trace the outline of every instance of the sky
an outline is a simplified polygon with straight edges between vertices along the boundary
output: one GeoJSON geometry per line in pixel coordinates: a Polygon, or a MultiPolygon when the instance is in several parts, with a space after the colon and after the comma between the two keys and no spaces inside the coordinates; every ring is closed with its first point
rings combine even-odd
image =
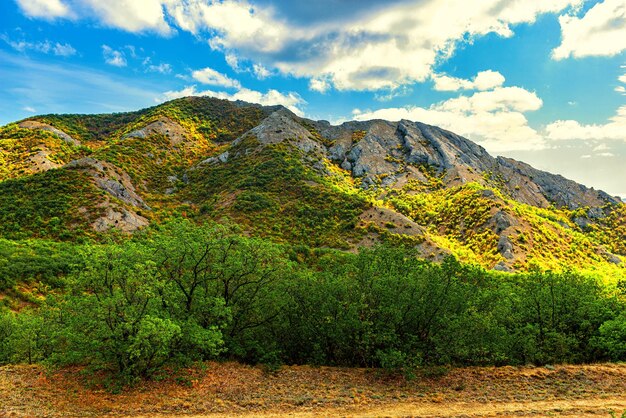
{"type": "Polygon", "coordinates": [[[282,104],[301,116],[338,123],[356,119],[412,120],[436,125],[462,135],[484,146],[491,154],[512,157],[626,199],[626,0],[174,0],[0,0],[0,125],[38,114],[59,113],[104,113],[136,110],[188,95],[205,95],[264,104],[282,104]]]}

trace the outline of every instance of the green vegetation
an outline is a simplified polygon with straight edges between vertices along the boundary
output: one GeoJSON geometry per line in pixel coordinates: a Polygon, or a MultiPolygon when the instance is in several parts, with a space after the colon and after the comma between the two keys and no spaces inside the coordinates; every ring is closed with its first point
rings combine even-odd
{"type": "Polygon", "coordinates": [[[6,311],[0,315],[0,362],[37,362],[86,365],[93,370],[105,370],[123,382],[152,376],[164,367],[180,366],[198,360],[220,357],[273,365],[284,363],[381,367],[411,373],[417,365],[480,365],[573,363],[606,360],[626,360],[626,294],[610,290],[593,279],[573,272],[554,273],[535,270],[525,274],[499,275],[448,258],[440,265],[417,259],[412,249],[382,245],[353,254],[329,250],[313,250],[304,246],[280,246],[261,239],[244,237],[235,229],[213,224],[198,227],[187,221],[175,221],[117,243],[81,245],[73,250],[73,259],[61,264],[49,245],[4,243],[4,253],[19,261],[27,249],[51,260],[49,269],[4,264],[2,274],[44,280],[56,289],[17,312],[6,311]]]}
{"type": "Polygon", "coordinates": [[[189,173],[190,184],[180,192],[200,207],[200,214],[217,220],[226,215],[261,236],[272,238],[276,241],[320,247],[349,248],[348,239],[355,239],[364,232],[355,229],[359,216],[369,205],[365,197],[350,191],[351,187],[339,188],[332,180],[320,175],[303,164],[301,156],[283,144],[270,145],[247,153],[247,147],[252,145],[244,141],[232,153],[244,154],[230,158],[227,164],[219,164],[208,167],[202,167],[189,173]]]}
{"type": "Polygon", "coordinates": [[[90,221],[98,217],[103,209],[96,206],[105,193],[92,184],[88,175],[72,169],[61,169],[48,171],[16,179],[11,179],[0,182],[0,236],[11,239],[36,238],[51,238],[63,240],[69,240],[77,237],[93,235],[94,231],[90,226],[90,221]]]}

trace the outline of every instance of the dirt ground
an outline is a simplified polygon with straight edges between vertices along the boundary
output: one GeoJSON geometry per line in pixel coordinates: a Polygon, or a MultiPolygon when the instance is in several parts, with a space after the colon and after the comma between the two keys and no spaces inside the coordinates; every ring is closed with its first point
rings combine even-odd
{"type": "Polygon", "coordinates": [[[272,373],[261,369],[233,363],[207,363],[205,367],[186,370],[115,393],[91,382],[88,376],[77,369],[66,369],[49,372],[38,366],[0,366],[0,417],[98,417],[102,416],[163,417],[301,417],[540,417],[609,417],[612,410],[618,418],[626,411],[626,364],[604,364],[577,366],[457,368],[449,370],[431,369],[410,381],[386,375],[377,370],[298,366],[289,366],[272,373]]]}

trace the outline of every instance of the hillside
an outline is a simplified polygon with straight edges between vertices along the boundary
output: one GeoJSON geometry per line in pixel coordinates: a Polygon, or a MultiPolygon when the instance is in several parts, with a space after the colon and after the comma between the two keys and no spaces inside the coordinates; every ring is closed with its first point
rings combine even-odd
{"type": "Polygon", "coordinates": [[[327,122],[302,119],[281,106],[268,107],[201,97],[188,97],[136,112],[106,115],[41,115],[0,128],[0,237],[16,240],[39,238],[56,240],[99,239],[107,231],[131,232],[174,217],[185,217],[195,221],[212,220],[237,223],[249,234],[295,245],[350,250],[380,242],[415,246],[423,257],[436,261],[451,253],[460,260],[503,271],[522,271],[534,267],[560,270],[570,268],[594,272],[613,282],[626,274],[626,206],[618,198],[508,158],[490,156],[482,147],[453,133],[418,122],[373,120],[332,126],[327,122]]]}

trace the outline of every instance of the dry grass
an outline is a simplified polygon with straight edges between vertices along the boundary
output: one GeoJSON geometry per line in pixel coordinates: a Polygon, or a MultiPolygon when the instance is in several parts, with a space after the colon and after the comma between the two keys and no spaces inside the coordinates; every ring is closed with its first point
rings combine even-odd
{"type": "Polygon", "coordinates": [[[158,381],[145,382],[136,387],[113,394],[101,387],[90,385],[78,369],[65,369],[49,373],[37,366],[5,366],[0,368],[0,417],[113,416],[156,417],[184,416],[191,417],[207,416],[304,417],[335,416],[366,417],[469,417],[538,416],[609,416],[609,410],[626,411],[626,365],[608,364],[582,366],[473,368],[459,368],[439,377],[419,377],[411,382],[382,375],[375,370],[300,366],[285,367],[276,373],[267,373],[260,369],[233,363],[208,363],[206,369],[196,368],[183,371],[177,376],[158,381]]]}

